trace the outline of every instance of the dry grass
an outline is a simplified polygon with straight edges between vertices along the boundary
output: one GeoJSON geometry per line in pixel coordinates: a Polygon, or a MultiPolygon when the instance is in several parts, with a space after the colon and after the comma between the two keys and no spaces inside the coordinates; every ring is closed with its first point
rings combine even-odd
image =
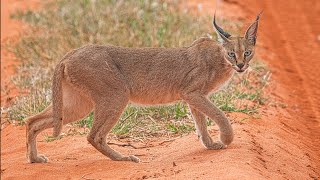
{"type": "MultiPolygon", "coordinates": [[[[60,0],[55,4],[48,3],[41,11],[16,12],[13,17],[30,24],[30,28],[14,46],[10,44],[7,45],[8,50],[14,53],[20,61],[17,75],[13,79],[14,83],[22,89],[28,89],[30,93],[15,100],[15,104],[8,110],[11,119],[17,120],[23,124],[25,118],[41,111],[51,102],[51,79],[54,66],[63,55],[70,50],[89,43],[100,44],[110,44],[131,47],[142,47],[146,46],[161,47],[174,47],[187,46],[196,39],[209,33],[213,33],[210,17],[197,17],[178,11],[178,1],[167,2],[161,1],[141,1],[130,0],[126,1],[104,0],[95,1],[85,0],[60,0]]],[[[115,135],[129,136],[133,134],[143,137],[186,133],[194,130],[191,118],[186,106],[182,102],[175,105],[155,107],[136,107],[128,105],[119,122],[112,131],[115,135]]],[[[263,90],[267,83],[268,75],[265,67],[257,62],[252,71],[247,72],[240,76],[236,75],[226,89],[212,96],[212,99],[218,107],[227,112],[241,112],[249,114],[257,113],[259,106],[265,102],[263,90]]],[[[92,127],[93,114],[75,124],[82,127],[92,127]]],[[[224,22],[224,27],[233,27],[234,32],[238,28],[224,22]]]]}

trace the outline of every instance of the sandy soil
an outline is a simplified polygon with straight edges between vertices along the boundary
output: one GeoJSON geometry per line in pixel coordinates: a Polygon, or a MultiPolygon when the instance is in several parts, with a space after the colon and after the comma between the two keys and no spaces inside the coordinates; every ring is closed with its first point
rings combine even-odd
{"type": "MultiPolygon", "coordinates": [[[[242,114],[232,113],[230,118],[234,120],[235,140],[228,149],[217,151],[206,150],[199,142],[195,134],[190,134],[173,141],[167,142],[160,139],[155,141],[135,144],[136,149],[128,146],[122,147],[115,145],[110,145],[122,153],[138,155],[143,163],[115,162],[110,160],[99,153],[89,144],[84,136],[69,136],[54,142],[43,142],[41,137],[38,144],[40,152],[45,154],[50,158],[50,162],[46,164],[27,164],[25,156],[25,127],[8,126],[1,131],[1,178],[6,179],[133,179],[155,178],[170,179],[255,179],[320,179],[320,88],[318,77],[320,77],[318,58],[320,54],[319,50],[320,21],[317,17],[320,10],[320,4],[317,0],[301,1],[282,1],[270,0],[260,1],[248,0],[236,1],[226,0],[222,6],[234,9],[233,17],[244,19],[247,25],[262,8],[264,10],[258,36],[258,55],[268,63],[273,73],[274,84],[270,90],[271,96],[279,101],[287,104],[288,108],[274,107],[263,107],[261,119],[251,119],[241,122],[242,114]]],[[[207,7],[211,5],[205,1],[201,13],[212,13],[212,8],[207,7]]],[[[213,137],[217,136],[218,130],[214,127],[209,131],[213,137]]],[[[20,5],[9,7],[13,4],[7,4],[7,8],[21,8],[20,5]]],[[[188,1],[198,8],[197,1],[188,1]]],[[[1,19],[2,23],[12,23],[12,21],[1,19]]],[[[14,4],[24,4],[24,1],[18,1],[14,4]]],[[[1,71],[3,71],[3,60],[1,60],[1,71]]],[[[9,13],[3,9],[1,13],[9,13]]]]}

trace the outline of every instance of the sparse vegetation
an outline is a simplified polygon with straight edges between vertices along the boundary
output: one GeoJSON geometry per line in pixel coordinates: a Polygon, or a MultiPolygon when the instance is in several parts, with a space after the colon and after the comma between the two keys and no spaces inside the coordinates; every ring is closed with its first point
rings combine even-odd
{"type": "MultiPolygon", "coordinates": [[[[17,98],[14,105],[10,109],[9,114],[11,119],[17,120],[23,124],[24,118],[41,111],[51,103],[51,79],[54,66],[65,53],[72,49],[77,48],[89,43],[100,44],[110,44],[131,47],[142,47],[146,46],[163,47],[178,47],[190,45],[195,39],[213,31],[211,25],[211,17],[196,17],[178,10],[178,2],[154,1],[140,1],[130,0],[126,1],[104,0],[95,1],[85,0],[59,0],[57,5],[49,3],[40,11],[17,12],[12,16],[30,24],[30,28],[15,45],[7,44],[8,50],[14,53],[21,62],[17,74],[12,81],[22,89],[27,89],[29,94],[17,98]]],[[[185,104],[181,102],[174,105],[155,107],[136,107],[129,104],[117,125],[111,130],[115,134],[121,136],[129,136],[133,134],[143,137],[185,133],[195,130],[191,117],[185,104]]],[[[226,89],[210,97],[221,110],[228,112],[240,112],[248,114],[257,113],[260,105],[265,103],[263,89],[267,83],[269,76],[265,66],[260,63],[255,63],[252,71],[234,77],[226,89]]],[[[73,125],[91,128],[93,119],[93,112],[87,117],[73,125]]],[[[224,27],[233,27],[233,32],[238,30],[225,22],[224,27]]],[[[52,140],[48,135],[48,141],[52,140]]]]}
{"type": "Polygon", "coordinates": [[[47,142],[51,142],[62,138],[62,136],[60,136],[56,138],[50,135],[46,134],[44,136],[44,141],[47,142]]]}

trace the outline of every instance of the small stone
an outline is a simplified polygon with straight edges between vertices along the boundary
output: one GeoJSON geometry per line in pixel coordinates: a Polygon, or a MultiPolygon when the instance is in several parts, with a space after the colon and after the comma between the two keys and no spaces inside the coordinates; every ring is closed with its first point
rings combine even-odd
{"type": "Polygon", "coordinates": [[[177,166],[175,162],[173,162],[173,167],[177,166]]]}

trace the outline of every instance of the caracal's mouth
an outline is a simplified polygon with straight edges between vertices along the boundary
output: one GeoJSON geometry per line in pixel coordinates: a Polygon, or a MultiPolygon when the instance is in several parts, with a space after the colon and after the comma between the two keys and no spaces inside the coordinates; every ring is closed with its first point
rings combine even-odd
{"type": "Polygon", "coordinates": [[[243,68],[241,69],[236,66],[233,66],[234,70],[235,70],[239,73],[241,73],[245,72],[247,68],[243,68]]]}

